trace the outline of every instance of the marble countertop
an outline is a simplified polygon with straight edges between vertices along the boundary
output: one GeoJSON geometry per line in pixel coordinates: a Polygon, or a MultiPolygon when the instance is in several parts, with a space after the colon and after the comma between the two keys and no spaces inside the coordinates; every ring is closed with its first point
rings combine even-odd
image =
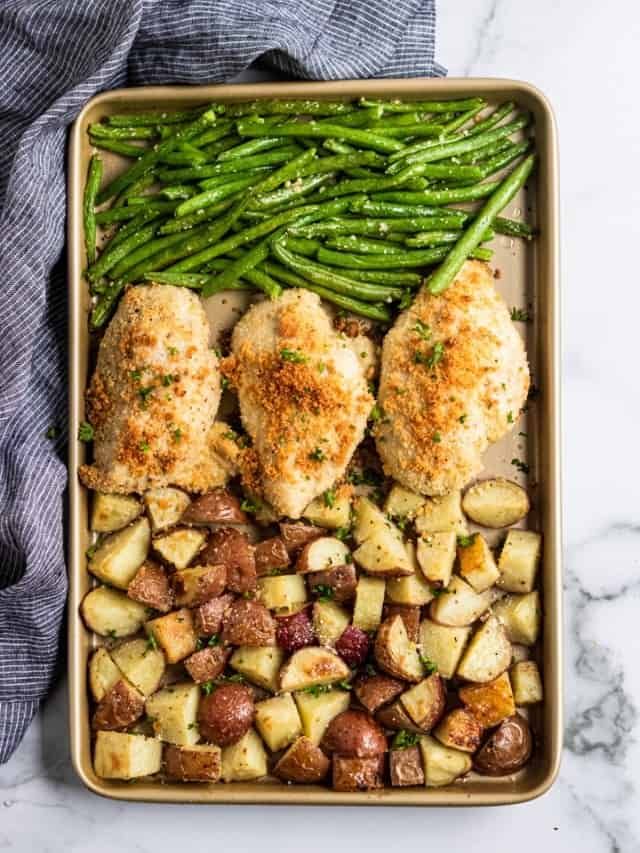
{"type": "Polygon", "coordinates": [[[519,78],[534,83],[549,96],[558,117],[561,146],[566,647],[566,747],[559,781],[544,798],[520,806],[477,810],[287,809],[285,829],[271,830],[268,823],[286,818],[282,808],[210,808],[122,804],[98,798],[86,791],[75,777],[68,760],[66,699],[63,685],[51,696],[12,761],[0,768],[0,849],[15,851],[167,851],[187,841],[188,847],[238,849],[257,836],[272,849],[347,850],[363,844],[373,853],[402,838],[431,850],[472,848],[477,853],[501,850],[596,853],[640,851],[638,791],[640,672],[635,656],[640,593],[640,508],[636,465],[640,417],[640,397],[636,377],[639,295],[631,254],[640,242],[640,219],[628,213],[640,209],[640,181],[636,178],[640,151],[640,108],[637,96],[637,53],[640,40],[640,9],[630,0],[618,0],[611,11],[599,3],[562,0],[533,3],[520,0],[443,0],[439,7],[438,58],[452,76],[489,76],[519,78]]]}

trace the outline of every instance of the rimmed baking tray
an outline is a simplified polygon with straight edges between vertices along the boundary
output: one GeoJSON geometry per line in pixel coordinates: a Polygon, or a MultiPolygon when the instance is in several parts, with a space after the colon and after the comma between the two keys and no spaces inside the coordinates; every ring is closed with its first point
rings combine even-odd
{"type": "MultiPolygon", "coordinates": [[[[69,691],[71,754],[74,768],[86,786],[98,794],[121,800],[190,803],[458,806],[510,804],[533,799],[548,790],[558,773],[562,738],[561,488],[560,471],[558,193],[556,128],[552,110],[544,95],[527,83],[497,79],[389,79],[383,80],[174,87],[165,86],[114,90],[95,97],[85,107],[72,127],[69,152],[68,203],[70,410],[69,424],[70,518],[69,567],[69,691]],[[499,236],[494,243],[494,266],[499,272],[498,287],[510,305],[530,308],[534,322],[524,330],[533,377],[540,394],[516,432],[493,447],[486,456],[486,472],[523,480],[511,464],[513,457],[526,461],[530,469],[528,484],[533,506],[528,525],[544,533],[544,553],[540,584],[543,596],[543,629],[539,655],[543,673],[545,701],[531,716],[537,742],[533,761],[515,776],[492,780],[473,775],[466,781],[443,788],[388,788],[376,792],[338,793],[319,786],[285,786],[275,781],[206,785],[141,781],[131,784],[100,779],[93,772],[87,688],[87,659],[95,641],[79,617],[79,604],[93,582],[86,570],[85,552],[90,543],[87,490],[78,483],[77,467],[84,462],[85,446],[77,441],[78,425],[84,418],[84,395],[90,363],[88,321],[90,296],[82,274],[85,264],[82,228],[82,195],[91,149],[86,131],[89,124],[111,113],[150,109],[173,109],[216,101],[252,100],[258,98],[352,99],[361,96],[410,99],[449,99],[481,95],[491,103],[512,100],[533,114],[539,162],[527,189],[512,202],[509,211],[516,217],[524,212],[539,225],[540,235],[531,245],[499,236]]],[[[217,326],[229,305],[214,301],[206,306],[210,318],[217,326]]],[[[107,174],[123,168],[122,158],[104,153],[107,174]]]]}

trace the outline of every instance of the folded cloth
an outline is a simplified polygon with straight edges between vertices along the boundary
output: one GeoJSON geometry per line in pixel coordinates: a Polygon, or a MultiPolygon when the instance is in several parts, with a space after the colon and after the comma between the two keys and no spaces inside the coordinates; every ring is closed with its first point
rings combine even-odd
{"type": "Polygon", "coordinates": [[[230,79],[260,57],[285,74],[308,79],[359,78],[377,76],[440,76],[443,72],[434,62],[435,0],[285,0],[5,0],[0,6],[0,62],[4,71],[0,91],[0,260],[5,294],[0,307],[0,555],[0,763],[6,761],[20,741],[54,679],[66,591],[63,496],[66,484],[65,450],[66,402],[66,292],[63,254],[65,215],[65,138],[67,129],[87,100],[100,91],[127,85],[179,83],[202,84],[230,79]]]}

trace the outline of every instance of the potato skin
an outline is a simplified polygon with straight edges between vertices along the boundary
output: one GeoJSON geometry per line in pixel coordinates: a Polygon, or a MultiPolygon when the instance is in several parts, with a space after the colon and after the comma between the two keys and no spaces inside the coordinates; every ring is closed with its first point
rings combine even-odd
{"type": "Polygon", "coordinates": [[[193,567],[188,569],[176,571],[171,578],[171,583],[177,606],[187,605],[191,607],[198,606],[213,598],[217,598],[224,592],[227,578],[227,571],[225,565],[209,565],[202,567],[193,567]],[[195,584],[192,582],[195,577],[195,584]]]}
{"type": "Polygon", "coordinates": [[[330,767],[330,761],[321,749],[305,736],[300,736],[282,756],[274,767],[274,774],[284,781],[305,784],[313,784],[321,782],[327,775],[330,767]]]}
{"type": "Polygon", "coordinates": [[[252,600],[238,599],[230,606],[223,619],[222,639],[224,643],[241,646],[273,646],[276,642],[276,621],[265,606],[259,602],[252,600]]]}
{"type": "Polygon", "coordinates": [[[424,784],[424,771],[422,765],[420,750],[418,746],[413,746],[401,749],[392,749],[389,754],[389,761],[391,782],[392,786],[412,786],[424,784]]]}
{"type": "Polygon", "coordinates": [[[317,587],[330,587],[333,591],[333,601],[340,603],[352,600],[355,596],[357,585],[357,575],[355,567],[352,563],[341,566],[337,566],[321,571],[313,572],[306,575],[311,593],[314,594],[317,587]]]}
{"type": "Polygon", "coordinates": [[[148,559],[140,568],[127,588],[127,596],[131,599],[154,609],[162,613],[168,613],[174,605],[174,598],[166,572],[161,566],[148,559]]]}
{"type": "Polygon", "coordinates": [[[119,679],[105,695],[99,703],[93,715],[92,726],[93,730],[110,730],[117,731],[125,729],[136,721],[144,713],[144,697],[130,684],[125,679],[119,679]]]}
{"type": "Polygon", "coordinates": [[[276,536],[263,540],[255,545],[255,555],[256,571],[258,576],[267,575],[276,569],[285,568],[290,565],[290,557],[282,537],[276,536]]]}
{"type": "Polygon", "coordinates": [[[479,747],[484,729],[482,725],[468,709],[456,708],[444,718],[433,732],[434,737],[445,746],[467,752],[475,752],[479,747]]]}
{"type": "Polygon", "coordinates": [[[257,583],[256,567],[254,549],[246,535],[234,528],[226,527],[214,530],[205,547],[200,553],[198,558],[200,563],[204,565],[213,565],[222,564],[226,566],[227,572],[227,586],[229,590],[240,594],[254,590],[257,583]]]}
{"type": "Polygon", "coordinates": [[[224,670],[227,661],[231,654],[231,650],[220,646],[214,646],[205,648],[195,652],[184,661],[184,665],[187,671],[195,683],[200,684],[218,678],[224,670]]]}
{"type": "Polygon", "coordinates": [[[314,525],[305,524],[301,522],[281,522],[279,525],[281,537],[290,556],[294,556],[308,543],[321,536],[326,535],[326,531],[322,528],[314,525]]]}
{"type": "Polygon", "coordinates": [[[400,615],[402,619],[410,641],[417,643],[419,639],[419,630],[421,614],[421,610],[419,606],[412,605],[390,604],[386,604],[383,611],[383,620],[386,620],[396,615],[400,615]]]}
{"type": "Polygon", "coordinates": [[[376,714],[376,720],[383,726],[388,729],[395,730],[406,730],[418,733],[425,733],[411,719],[398,699],[391,703],[381,708],[376,714]]]}
{"type": "Polygon", "coordinates": [[[367,758],[383,754],[387,751],[388,747],[384,731],[376,721],[366,712],[353,709],[349,709],[335,716],[329,724],[322,738],[321,747],[325,752],[338,754],[345,757],[367,758]]]}
{"type": "Polygon", "coordinates": [[[164,751],[164,767],[166,775],[170,778],[181,781],[206,782],[219,782],[221,767],[221,757],[220,750],[215,747],[208,749],[196,749],[188,747],[166,744],[164,751]]]}
{"type": "Polygon", "coordinates": [[[508,775],[517,771],[529,760],[532,750],[532,735],[529,725],[522,716],[516,714],[504,720],[501,724],[490,736],[474,757],[474,769],[483,775],[494,776],[508,775]]]}
{"type": "Polygon", "coordinates": [[[369,713],[374,714],[383,706],[397,698],[404,689],[404,683],[390,676],[379,674],[371,676],[360,674],[354,683],[353,692],[356,697],[369,713]]]}
{"type": "Polygon", "coordinates": [[[236,496],[222,488],[217,488],[196,498],[187,508],[181,518],[181,522],[191,524],[247,524],[247,516],[241,508],[240,502],[236,496]]]}
{"type": "Polygon", "coordinates": [[[196,633],[200,636],[209,636],[220,633],[225,615],[235,599],[233,595],[227,593],[216,598],[210,600],[196,608],[193,612],[194,616],[194,628],[196,633]]]}
{"type": "Polygon", "coordinates": [[[332,786],[335,791],[345,792],[366,791],[384,787],[384,755],[363,758],[342,756],[335,754],[333,758],[332,786]]]}
{"type": "Polygon", "coordinates": [[[255,713],[255,709],[251,691],[244,685],[231,683],[219,686],[210,695],[202,697],[198,712],[198,722],[200,733],[204,739],[219,746],[225,746],[233,744],[242,738],[252,726],[255,713]]]}

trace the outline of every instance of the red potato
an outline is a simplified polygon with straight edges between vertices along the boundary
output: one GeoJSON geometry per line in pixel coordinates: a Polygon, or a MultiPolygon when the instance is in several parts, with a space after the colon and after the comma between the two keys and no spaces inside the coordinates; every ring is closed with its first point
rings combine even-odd
{"type": "Polygon", "coordinates": [[[306,646],[314,645],[317,641],[308,610],[305,608],[292,615],[276,618],[276,644],[290,654],[306,646]]]}
{"type": "Polygon", "coordinates": [[[95,710],[92,721],[93,730],[124,730],[134,723],[144,713],[144,697],[127,680],[119,679],[104,696],[95,710]]]}
{"type": "Polygon", "coordinates": [[[221,675],[231,654],[231,650],[218,645],[218,646],[207,647],[194,653],[184,661],[184,666],[195,683],[199,684],[216,679],[221,675]]]}
{"type": "Polygon", "coordinates": [[[315,784],[320,782],[327,776],[330,765],[330,761],[320,748],[313,743],[309,738],[302,736],[296,740],[282,756],[276,764],[273,771],[276,776],[284,781],[305,784],[315,784]]]}
{"type": "Polygon", "coordinates": [[[375,714],[381,707],[391,702],[401,694],[405,687],[403,682],[390,676],[379,674],[374,675],[360,675],[353,684],[353,693],[359,701],[371,714],[375,714]]]}
{"type": "Polygon", "coordinates": [[[412,605],[386,604],[383,611],[383,619],[386,620],[396,615],[400,615],[403,621],[409,640],[415,643],[419,642],[419,632],[421,616],[421,607],[412,605]]]}
{"type": "Polygon", "coordinates": [[[237,497],[223,488],[217,488],[194,499],[182,516],[181,522],[195,525],[204,524],[246,524],[248,520],[237,497]]]}
{"type": "Polygon", "coordinates": [[[257,543],[254,551],[257,576],[269,575],[275,570],[287,568],[290,564],[291,560],[283,540],[280,536],[275,536],[257,543]]]}
{"type": "Polygon", "coordinates": [[[389,761],[391,782],[392,786],[409,786],[424,785],[424,773],[420,750],[418,746],[411,746],[400,749],[392,749],[389,754],[389,761]]]}
{"type": "Polygon", "coordinates": [[[251,692],[246,686],[233,683],[219,686],[210,694],[201,698],[198,713],[198,724],[200,733],[205,740],[220,746],[225,746],[235,743],[243,737],[252,726],[255,714],[255,708],[251,692]]]}
{"type": "Polygon", "coordinates": [[[222,639],[224,643],[241,646],[274,646],[276,642],[276,622],[266,607],[259,602],[248,599],[237,599],[229,608],[223,619],[222,639]]]}
{"type": "Polygon", "coordinates": [[[336,754],[333,758],[332,786],[335,791],[344,792],[351,792],[372,790],[384,787],[384,755],[362,758],[341,756],[336,754]]]}
{"type": "Polygon", "coordinates": [[[294,556],[307,544],[315,539],[325,535],[325,529],[313,525],[305,524],[301,522],[281,522],[279,525],[281,537],[290,556],[294,556]]]}
{"type": "Polygon", "coordinates": [[[376,714],[376,720],[385,728],[397,731],[402,730],[411,731],[417,733],[425,733],[413,721],[409,716],[403,707],[399,699],[397,699],[381,708],[376,714]]]}
{"type": "Polygon", "coordinates": [[[131,599],[154,609],[162,613],[168,613],[174,605],[174,596],[169,584],[169,580],[166,571],[159,565],[148,559],[140,568],[130,583],[127,589],[127,596],[131,599]]]}
{"type": "Polygon", "coordinates": [[[380,725],[366,712],[353,709],[349,709],[339,714],[331,720],[322,738],[321,746],[324,751],[330,754],[334,752],[344,757],[354,757],[363,758],[381,755],[387,751],[388,747],[384,732],[380,725]]]}
{"type": "Polygon", "coordinates": [[[500,725],[490,736],[474,757],[474,769],[483,775],[496,776],[508,775],[517,771],[529,760],[532,750],[532,735],[529,725],[522,716],[516,714],[503,721],[500,725]]]}
{"type": "Polygon", "coordinates": [[[327,536],[322,536],[310,542],[304,546],[299,555],[296,564],[296,571],[302,574],[312,572],[318,572],[347,564],[349,560],[349,548],[338,538],[327,536]]]}
{"type": "Polygon", "coordinates": [[[187,782],[207,782],[211,783],[219,781],[221,766],[221,755],[219,747],[201,744],[189,746],[179,746],[166,743],[164,751],[164,767],[166,775],[172,779],[187,782]]]}
{"type": "Polygon", "coordinates": [[[246,535],[234,528],[227,527],[214,530],[205,547],[200,553],[198,559],[202,565],[225,565],[227,572],[227,588],[231,591],[241,594],[254,590],[257,584],[257,579],[254,549],[246,535]]]}
{"type": "Polygon", "coordinates": [[[209,636],[220,633],[222,629],[223,620],[226,613],[236,598],[232,595],[227,593],[216,598],[212,599],[201,605],[193,611],[194,619],[194,627],[195,631],[198,636],[209,636]]]}
{"type": "Polygon", "coordinates": [[[367,658],[370,642],[367,633],[351,624],[343,632],[336,642],[335,647],[336,652],[340,655],[347,665],[353,668],[362,665],[367,658]]]}
{"type": "Polygon", "coordinates": [[[177,606],[188,606],[193,607],[203,604],[212,598],[216,598],[224,592],[227,578],[227,571],[225,565],[207,565],[178,570],[171,575],[171,583],[177,606]]]}
{"type": "Polygon", "coordinates": [[[357,584],[357,575],[355,567],[352,563],[313,573],[307,576],[309,587],[312,594],[324,594],[328,587],[332,592],[332,600],[339,604],[352,600],[355,596],[357,584]]]}

